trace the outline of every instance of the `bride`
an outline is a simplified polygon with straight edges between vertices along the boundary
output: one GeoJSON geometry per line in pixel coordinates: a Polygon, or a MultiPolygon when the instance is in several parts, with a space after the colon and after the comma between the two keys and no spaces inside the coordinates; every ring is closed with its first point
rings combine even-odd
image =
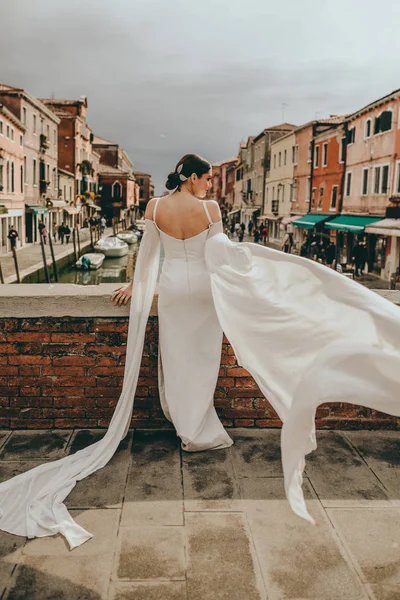
{"type": "Polygon", "coordinates": [[[158,310],[159,326],[158,381],[161,405],[165,415],[174,425],[185,451],[227,448],[233,442],[219,420],[212,402],[219,369],[223,331],[229,340],[239,364],[248,370],[283,422],[281,444],[285,491],[291,507],[296,514],[313,523],[304,501],[302,485],[306,454],[316,448],[314,417],[317,407],[324,402],[348,402],[400,416],[399,386],[400,382],[400,309],[361,285],[318,263],[256,244],[232,242],[222,231],[221,215],[216,202],[203,200],[211,182],[211,165],[199,156],[190,154],[182,158],[168,178],[167,187],[173,194],[149,201],[145,216],[145,230],[138,253],[133,282],[114,291],[110,299],[117,307],[131,300],[123,387],[107,432],[101,440],[73,454],[56,461],[45,463],[0,484],[0,530],[32,538],[62,533],[72,550],[94,536],[74,521],[63,502],[78,481],[106,465],[129,430],[143,349],[146,327],[158,278],[161,241],[164,248],[165,257],[159,282],[158,310]]]}

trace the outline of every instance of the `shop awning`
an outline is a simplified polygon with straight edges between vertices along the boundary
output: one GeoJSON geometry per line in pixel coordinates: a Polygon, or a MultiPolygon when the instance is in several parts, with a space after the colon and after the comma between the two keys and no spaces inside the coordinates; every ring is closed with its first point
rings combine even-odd
{"type": "Polygon", "coordinates": [[[271,213],[271,214],[262,215],[262,218],[265,219],[272,221],[277,221],[283,218],[281,217],[283,216],[276,215],[271,213]]]}
{"type": "Polygon", "coordinates": [[[101,207],[91,202],[87,202],[86,205],[87,206],[88,206],[95,209],[96,210],[101,210],[101,207]]]}
{"type": "Polygon", "coordinates": [[[287,216],[283,217],[282,222],[283,225],[287,225],[293,222],[294,220],[299,219],[299,215],[296,215],[292,216],[287,216]]]}
{"type": "Polygon", "coordinates": [[[307,229],[312,229],[318,224],[323,222],[331,217],[331,215],[318,214],[314,214],[308,213],[299,218],[292,221],[293,226],[300,227],[307,229]]]}
{"type": "Polygon", "coordinates": [[[44,214],[48,213],[48,209],[43,207],[40,205],[32,205],[26,204],[26,210],[33,212],[35,214],[44,214]]]}
{"type": "Polygon", "coordinates": [[[62,208],[68,205],[67,204],[65,201],[66,200],[57,199],[53,199],[55,200],[48,200],[48,207],[53,208],[62,208]]]}
{"type": "Polygon", "coordinates": [[[227,216],[229,216],[240,212],[240,209],[236,209],[238,210],[233,210],[227,213],[227,216]]]}
{"type": "Polygon", "coordinates": [[[81,208],[79,207],[67,206],[63,209],[69,214],[78,214],[81,212],[81,208]]]}
{"type": "Polygon", "coordinates": [[[400,219],[388,219],[390,218],[377,221],[371,225],[365,228],[365,233],[377,234],[391,236],[400,237],[400,219]]]}
{"type": "Polygon", "coordinates": [[[366,227],[382,219],[378,217],[355,216],[353,215],[342,215],[325,224],[326,229],[333,229],[341,231],[345,231],[358,233],[359,232],[363,232],[366,227]]]}
{"type": "Polygon", "coordinates": [[[0,214],[6,214],[8,213],[8,209],[4,204],[0,204],[0,214]]]}

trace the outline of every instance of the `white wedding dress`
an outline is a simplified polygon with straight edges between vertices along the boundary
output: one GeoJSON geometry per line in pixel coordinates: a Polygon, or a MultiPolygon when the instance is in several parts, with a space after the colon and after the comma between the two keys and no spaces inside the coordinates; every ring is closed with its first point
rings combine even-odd
{"type": "Polygon", "coordinates": [[[222,231],[222,222],[210,224],[208,229],[186,240],[178,240],[161,231],[153,220],[147,219],[137,258],[131,302],[123,388],[108,429],[101,440],[67,457],[41,465],[0,484],[0,530],[32,538],[62,533],[72,550],[94,536],[73,520],[63,502],[76,483],[107,464],[130,425],[147,324],[158,276],[161,238],[166,252],[159,287],[159,387],[162,410],[175,426],[184,450],[191,451],[229,447],[233,442],[219,421],[213,405],[213,395],[219,370],[223,330],[234,350],[239,364],[249,371],[282,420],[282,459],[286,495],[292,508],[300,517],[314,522],[307,510],[301,487],[306,454],[316,448],[314,419],[317,406],[325,402],[352,402],[400,417],[400,311],[398,307],[355,282],[318,263],[251,243],[234,243],[222,231]]]}

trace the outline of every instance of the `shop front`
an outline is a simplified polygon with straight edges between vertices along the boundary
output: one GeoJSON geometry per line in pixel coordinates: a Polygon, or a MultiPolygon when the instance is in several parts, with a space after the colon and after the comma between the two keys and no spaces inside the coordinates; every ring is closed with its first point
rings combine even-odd
{"type": "Polygon", "coordinates": [[[374,269],[383,278],[387,280],[391,279],[392,275],[396,273],[400,274],[400,219],[395,219],[388,218],[377,221],[370,226],[366,227],[365,232],[368,237],[375,240],[374,269]]]}
{"type": "Polygon", "coordinates": [[[367,249],[367,256],[368,272],[375,272],[380,274],[381,267],[386,251],[386,246],[384,241],[378,239],[378,236],[366,236],[365,232],[365,228],[382,219],[379,217],[373,217],[349,215],[341,215],[325,224],[325,228],[330,231],[336,231],[337,260],[343,265],[352,264],[353,249],[357,242],[365,242],[367,249]]]}
{"type": "Polygon", "coordinates": [[[31,243],[35,243],[40,241],[39,229],[38,228],[39,222],[43,221],[49,229],[48,217],[46,216],[49,212],[48,208],[44,207],[40,205],[30,204],[26,204],[25,207],[26,236],[26,242],[31,243]]]}

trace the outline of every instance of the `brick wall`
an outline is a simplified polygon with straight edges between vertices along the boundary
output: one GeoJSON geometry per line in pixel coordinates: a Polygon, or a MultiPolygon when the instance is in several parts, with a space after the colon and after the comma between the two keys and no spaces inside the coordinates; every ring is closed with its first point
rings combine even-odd
{"type": "MultiPolygon", "coordinates": [[[[40,428],[107,427],[122,389],[128,322],[128,317],[33,317],[0,319],[0,428],[40,428]]],[[[224,337],[219,378],[215,394],[215,405],[224,425],[228,427],[280,427],[281,422],[246,370],[238,367],[232,348],[224,337]]],[[[131,425],[140,428],[172,428],[171,424],[164,417],[159,403],[157,385],[157,355],[158,321],[156,316],[151,316],[148,323],[140,375],[135,398],[135,405],[131,425]]],[[[369,409],[352,405],[325,404],[318,408],[316,423],[318,428],[382,428],[397,429],[399,419],[369,409]]]]}

